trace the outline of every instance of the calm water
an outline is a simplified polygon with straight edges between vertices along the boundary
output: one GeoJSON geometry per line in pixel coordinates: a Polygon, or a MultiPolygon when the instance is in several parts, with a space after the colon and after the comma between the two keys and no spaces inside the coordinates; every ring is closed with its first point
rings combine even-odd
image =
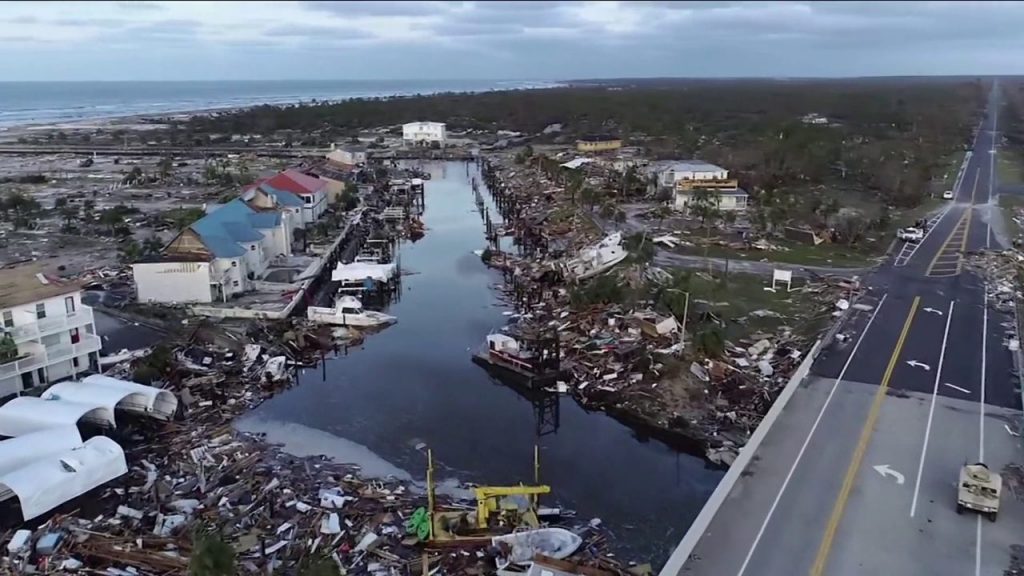
{"type": "Polygon", "coordinates": [[[323,81],[307,80],[303,81],[188,81],[166,82],[0,82],[0,127],[36,123],[66,122],[142,114],[160,114],[184,111],[239,107],[266,103],[277,104],[313,100],[338,100],[350,98],[433,93],[451,91],[480,91],[552,86],[551,82],[475,80],[364,81],[328,80],[323,81]]]}
{"type": "MultiPolygon", "coordinates": [[[[365,464],[365,471],[381,474],[393,473],[423,479],[426,460],[423,445],[429,445],[447,478],[468,482],[499,484],[532,481],[532,452],[535,439],[534,406],[512,390],[491,380],[469,357],[487,333],[505,324],[492,287],[501,277],[487,269],[471,251],[483,247],[483,226],[475,207],[464,163],[433,164],[431,180],[426,183],[426,236],[417,243],[402,246],[402,267],[415,273],[404,278],[402,299],[387,310],[399,318],[398,324],[367,339],[365,345],[343,357],[328,360],[324,367],[303,371],[299,385],[263,405],[239,425],[244,429],[267,432],[272,441],[286,441],[296,452],[322,453],[365,464]]],[[[618,557],[662,564],[720,478],[720,473],[706,469],[702,460],[674,451],[657,441],[642,442],[626,427],[600,413],[587,413],[566,396],[560,400],[560,424],[556,433],[541,437],[541,480],[554,488],[547,502],[576,510],[583,520],[598,516],[615,533],[618,557]]]]}

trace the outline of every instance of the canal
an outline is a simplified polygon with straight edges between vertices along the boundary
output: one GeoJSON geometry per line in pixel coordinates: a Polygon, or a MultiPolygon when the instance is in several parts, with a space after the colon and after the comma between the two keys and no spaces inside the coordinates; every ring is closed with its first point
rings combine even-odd
{"type": "Polygon", "coordinates": [[[552,486],[552,494],[542,502],[578,511],[578,522],[598,517],[614,536],[613,550],[620,560],[662,565],[722,475],[707,468],[702,460],[641,436],[603,413],[586,412],[569,397],[558,398],[558,425],[554,432],[537,438],[536,405],[493,379],[469,358],[487,334],[505,325],[504,309],[495,294],[501,275],[486,268],[472,251],[484,247],[483,224],[475,206],[469,179],[480,176],[475,166],[459,162],[427,164],[432,177],[426,184],[425,238],[401,247],[401,264],[404,272],[401,298],[386,310],[400,319],[396,325],[366,338],[363,345],[301,372],[298,385],[265,403],[239,422],[240,429],[266,433],[269,441],[284,443],[287,450],[300,454],[322,454],[363,466],[364,475],[395,475],[421,481],[425,478],[426,446],[432,448],[440,477],[451,483],[507,484],[533,481],[533,445],[539,443],[541,481],[552,486]]]}

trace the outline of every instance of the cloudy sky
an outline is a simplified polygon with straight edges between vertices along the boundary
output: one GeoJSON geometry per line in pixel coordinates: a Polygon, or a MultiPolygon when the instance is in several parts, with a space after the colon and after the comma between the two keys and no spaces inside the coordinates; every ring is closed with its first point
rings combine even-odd
{"type": "Polygon", "coordinates": [[[377,2],[0,2],[0,80],[379,79],[556,79],[657,76],[812,76],[974,74],[1024,74],[1024,2],[603,2],[401,1],[377,2]]]}

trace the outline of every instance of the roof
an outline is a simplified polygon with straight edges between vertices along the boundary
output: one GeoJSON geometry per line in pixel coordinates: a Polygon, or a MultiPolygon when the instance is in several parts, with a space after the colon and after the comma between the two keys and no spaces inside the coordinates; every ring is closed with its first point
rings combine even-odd
{"type": "Polygon", "coordinates": [[[268,184],[280,190],[297,194],[312,194],[321,191],[326,187],[327,183],[317,178],[292,169],[288,169],[268,178],[261,182],[268,184]]]}
{"type": "Polygon", "coordinates": [[[106,409],[102,402],[91,402],[85,403],[60,400],[48,400],[27,396],[21,396],[13,399],[0,407],[0,436],[15,437],[52,427],[75,425],[82,418],[115,427],[114,414],[106,409]]]}
{"type": "MultiPolygon", "coordinates": [[[[107,387],[119,390],[131,395],[124,398],[133,402],[144,401],[144,408],[146,413],[157,418],[170,419],[176,411],[178,400],[172,392],[133,382],[109,377],[102,375],[92,375],[82,379],[81,384],[107,387]]],[[[136,411],[137,405],[130,406],[122,405],[122,408],[136,411]]]]}
{"type": "Polygon", "coordinates": [[[274,187],[265,182],[259,185],[259,189],[274,198],[277,203],[285,207],[299,207],[303,206],[303,201],[293,193],[287,192],[274,187]]]}
{"type": "Polygon", "coordinates": [[[443,122],[421,121],[416,121],[403,124],[403,127],[420,126],[444,127],[447,125],[443,122]]]}
{"type": "Polygon", "coordinates": [[[42,398],[46,400],[62,400],[86,403],[91,402],[100,403],[112,413],[117,409],[147,415],[166,420],[172,417],[177,406],[177,400],[170,392],[132,382],[117,379],[101,375],[92,375],[79,382],[70,381],[56,384],[43,393],[42,398]]]}
{"type": "Polygon", "coordinates": [[[599,142],[616,141],[621,140],[621,137],[613,135],[607,134],[600,134],[596,135],[591,135],[581,136],[578,141],[589,142],[599,142]]]}
{"type": "MultiPolygon", "coordinates": [[[[731,189],[720,189],[714,188],[708,189],[711,193],[717,196],[750,196],[747,192],[741,188],[737,188],[731,189]]],[[[675,194],[686,196],[694,193],[696,189],[688,189],[684,190],[677,190],[675,194]]]]}
{"type": "Polygon", "coordinates": [[[0,474],[4,474],[18,469],[40,459],[62,453],[81,445],[82,441],[80,433],[76,426],[59,426],[34,432],[0,442],[0,474]]]}
{"type": "Polygon", "coordinates": [[[700,160],[688,160],[684,161],[674,162],[667,167],[666,170],[672,170],[678,172],[686,171],[701,172],[714,172],[725,171],[725,169],[713,164],[700,160]]]}
{"type": "Polygon", "coordinates": [[[247,252],[240,244],[258,242],[265,236],[258,230],[274,228],[281,223],[280,213],[273,211],[256,211],[239,197],[214,210],[192,224],[191,228],[214,255],[220,258],[236,258],[247,252]]]}
{"type": "Polygon", "coordinates": [[[39,301],[75,292],[81,290],[82,282],[65,280],[43,275],[44,265],[40,263],[33,263],[9,268],[0,269],[0,309],[12,307],[39,301]]]}
{"type": "Polygon", "coordinates": [[[44,457],[22,468],[0,475],[0,485],[7,487],[17,496],[24,520],[30,520],[72,499],[127,473],[127,467],[123,450],[115,441],[102,435],[87,440],[83,445],[56,455],[44,457]]]}

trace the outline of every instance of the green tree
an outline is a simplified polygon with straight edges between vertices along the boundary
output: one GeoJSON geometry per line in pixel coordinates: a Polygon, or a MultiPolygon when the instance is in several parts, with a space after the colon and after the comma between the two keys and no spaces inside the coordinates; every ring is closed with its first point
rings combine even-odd
{"type": "Polygon", "coordinates": [[[88,198],[83,201],[82,210],[82,217],[84,221],[91,222],[94,217],[94,211],[96,206],[96,202],[93,198],[88,198]]]}
{"type": "Polygon", "coordinates": [[[169,178],[173,170],[173,159],[170,157],[164,157],[158,162],[157,166],[158,174],[160,181],[164,181],[169,178]]]}
{"type": "Polygon", "coordinates": [[[721,329],[716,326],[709,326],[696,334],[694,340],[695,346],[700,353],[709,358],[718,358],[724,353],[725,347],[725,340],[721,329]]]}
{"type": "Polygon", "coordinates": [[[176,230],[181,231],[203,217],[205,213],[203,209],[199,207],[193,208],[179,208],[168,211],[167,216],[172,222],[176,230]]]}
{"type": "Polygon", "coordinates": [[[142,258],[143,254],[142,246],[133,238],[128,238],[120,243],[118,250],[119,254],[119,259],[122,264],[129,264],[137,262],[142,258]]]}
{"type": "Polygon", "coordinates": [[[193,536],[192,553],[189,562],[189,576],[234,576],[236,560],[234,549],[217,535],[207,532],[197,532],[193,536]]]}
{"type": "Polygon", "coordinates": [[[12,336],[9,332],[4,332],[0,337],[0,362],[8,362],[14,360],[18,357],[18,348],[12,336]]]}
{"type": "Polygon", "coordinates": [[[34,198],[23,194],[17,191],[9,192],[4,202],[5,206],[10,213],[11,220],[15,230],[29,228],[33,226],[42,208],[38,201],[34,198]]]}
{"type": "Polygon", "coordinates": [[[142,256],[154,256],[158,255],[163,251],[164,245],[163,240],[162,242],[158,236],[150,236],[144,240],[141,247],[142,256]]]}
{"type": "Polygon", "coordinates": [[[629,259],[635,263],[647,263],[651,262],[656,254],[656,248],[651,240],[646,237],[646,233],[636,233],[623,238],[623,246],[629,253],[629,259]]]}
{"type": "Polygon", "coordinates": [[[115,208],[109,208],[102,211],[99,216],[99,223],[104,226],[107,227],[111,236],[115,235],[118,228],[124,225],[124,217],[121,212],[121,211],[115,208]]]}
{"type": "Polygon", "coordinates": [[[78,210],[72,206],[66,205],[61,207],[59,211],[62,221],[62,230],[69,232],[76,228],[75,224],[78,217],[78,210]]]}

